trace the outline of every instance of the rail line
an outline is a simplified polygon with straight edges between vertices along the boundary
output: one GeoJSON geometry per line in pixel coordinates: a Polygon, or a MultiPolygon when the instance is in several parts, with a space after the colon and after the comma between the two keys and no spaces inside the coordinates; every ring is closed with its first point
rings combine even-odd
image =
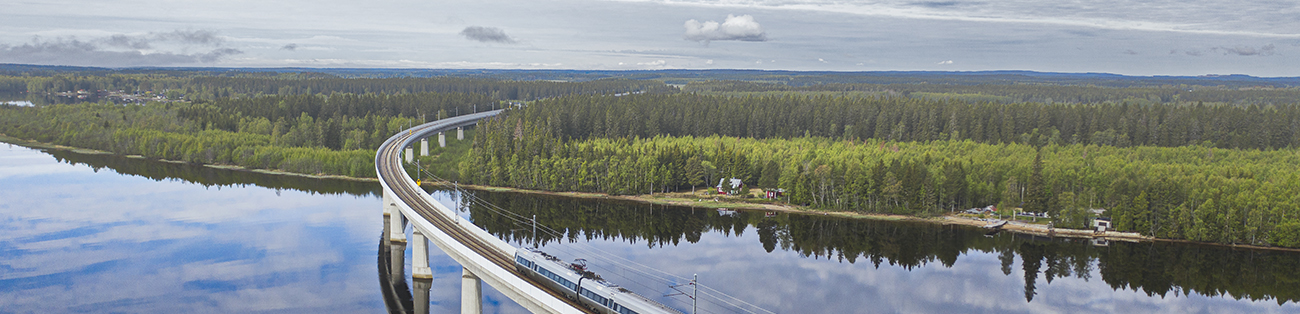
{"type": "Polygon", "coordinates": [[[376,157],[376,166],[379,176],[393,191],[395,199],[404,203],[426,220],[454,239],[509,273],[529,283],[585,313],[596,313],[556,291],[519,272],[515,267],[513,252],[504,252],[488,244],[436,211],[434,205],[427,202],[423,197],[424,190],[409,180],[404,179],[401,155],[405,147],[413,143],[416,134],[422,135],[445,130],[497,115],[501,110],[460,116],[436,121],[404,130],[390,138],[380,148],[376,157]]]}

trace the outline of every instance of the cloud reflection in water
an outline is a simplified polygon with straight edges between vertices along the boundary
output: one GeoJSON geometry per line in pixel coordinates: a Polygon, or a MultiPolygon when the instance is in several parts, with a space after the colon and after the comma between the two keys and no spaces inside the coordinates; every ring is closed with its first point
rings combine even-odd
{"type": "Polygon", "coordinates": [[[0,149],[0,259],[0,301],[6,311],[23,312],[265,312],[269,311],[378,312],[384,305],[374,286],[373,240],[381,225],[377,198],[367,196],[327,195],[291,190],[279,191],[253,186],[206,186],[175,180],[157,181],[105,171],[93,171],[90,166],[62,164],[42,152],[16,146],[0,149]]]}

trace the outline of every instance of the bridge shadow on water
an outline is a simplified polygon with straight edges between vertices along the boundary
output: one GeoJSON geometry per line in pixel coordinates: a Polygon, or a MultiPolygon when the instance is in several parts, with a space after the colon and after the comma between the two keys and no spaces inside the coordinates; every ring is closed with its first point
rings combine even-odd
{"type": "MultiPolygon", "coordinates": [[[[381,233],[377,255],[377,266],[379,282],[384,300],[389,313],[396,314],[415,313],[413,295],[404,275],[404,262],[400,262],[403,259],[397,259],[399,263],[394,265],[394,254],[401,255],[405,249],[404,245],[393,245],[388,239],[387,233],[381,233]]],[[[425,303],[429,302],[426,298],[425,303]]]]}

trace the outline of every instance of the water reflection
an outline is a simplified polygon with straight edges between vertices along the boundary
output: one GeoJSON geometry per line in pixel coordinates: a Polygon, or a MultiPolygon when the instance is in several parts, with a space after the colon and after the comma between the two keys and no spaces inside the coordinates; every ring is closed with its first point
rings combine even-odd
{"type": "Polygon", "coordinates": [[[162,167],[167,174],[149,172],[148,167],[39,151],[6,144],[0,147],[0,303],[4,312],[374,312],[385,306],[374,285],[373,234],[382,227],[377,197],[334,193],[350,189],[337,188],[308,192],[297,190],[293,182],[268,184],[282,187],[279,191],[248,182],[225,182],[220,175],[214,176],[162,167]],[[108,171],[94,171],[101,167],[122,167],[122,172],[137,172],[141,174],[126,176],[108,171]]]}
{"type": "MultiPolygon", "coordinates": [[[[976,228],[918,223],[849,220],[810,215],[730,212],[610,201],[597,201],[534,195],[475,191],[477,197],[562,231],[560,235],[539,234],[535,239],[530,228],[482,205],[466,206],[475,223],[506,240],[521,244],[539,242],[569,259],[590,253],[563,249],[579,245],[593,246],[682,276],[699,273],[721,289],[748,301],[763,302],[778,312],[854,312],[861,308],[885,306],[885,311],[956,312],[1010,311],[1025,312],[1092,310],[1107,312],[1129,312],[1130,308],[1164,312],[1200,309],[1215,312],[1294,312],[1300,299],[1300,254],[1191,244],[1114,242],[1102,247],[1085,240],[1052,239],[1010,234],[987,237],[976,228]]],[[[663,287],[648,285],[637,292],[650,296],[665,295],[663,287]]],[[[683,309],[681,300],[668,298],[660,300],[683,309]]],[[[618,265],[604,265],[608,272],[625,273],[618,265]]],[[[625,286],[638,286],[643,279],[629,278],[625,286]]]]}
{"type": "Polygon", "coordinates": [[[198,184],[207,187],[246,186],[250,185],[278,190],[292,190],[306,192],[312,194],[343,194],[357,196],[380,196],[381,186],[376,182],[344,180],[324,180],[301,176],[268,174],[256,172],[219,169],[192,164],[164,162],[104,154],[82,154],[61,150],[48,150],[44,152],[58,161],[74,165],[85,165],[97,172],[102,169],[107,168],[121,174],[144,177],[157,181],[167,180],[198,184]]]}
{"type": "MultiPolygon", "coordinates": [[[[0,300],[5,312],[272,312],[375,312],[385,308],[406,312],[427,305],[433,313],[459,311],[460,266],[438,250],[431,250],[432,282],[410,282],[408,248],[394,249],[374,242],[376,231],[383,230],[376,184],[268,175],[114,157],[0,146],[0,300]],[[429,302],[415,302],[427,293],[429,302]]],[[[699,274],[703,283],[777,313],[924,312],[1239,312],[1243,313],[1298,312],[1298,254],[1167,243],[1114,243],[1101,248],[1084,241],[1053,240],[1005,234],[985,238],[979,230],[924,224],[845,220],[813,216],[719,211],[505,193],[475,192],[476,196],[564,231],[564,235],[533,237],[531,230],[477,204],[463,207],[477,224],[514,243],[542,242],[546,250],[569,259],[582,257],[588,246],[681,276],[699,274]]],[[[660,297],[672,291],[620,266],[592,261],[604,277],[682,310],[690,307],[679,297],[660,297]]],[[[485,285],[485,313],[524,313],[523,309],[485,285]]],[[[436,192],[443,201],[454,205],[462,199],[452,193],[436,192]]]]}

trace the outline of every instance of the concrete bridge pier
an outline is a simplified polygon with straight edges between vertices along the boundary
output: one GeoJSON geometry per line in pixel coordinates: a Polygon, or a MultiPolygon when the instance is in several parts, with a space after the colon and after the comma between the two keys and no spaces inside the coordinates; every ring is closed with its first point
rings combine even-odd
{"type": "Polygon", "coordinates": [[[389,239],[391,243],[400,243],[404,245],[406,241],[404,230],[405,228],[405,220],[400,210],[394,209],[391,214],[389,228],[389,239]]]}
{"type": "Polygon", "coordinates": [[[439,147],[446,147],[446,141],[445,134],[444,132],[440,132],[439,131],[438,136],[439,147]]]}
{"type": "Polygon", "coordinates": [[[430,292],[432,284],[432,279],[413,279],[414,288],[413,295],[414,293],[413,308],[415,314],[428,314],[430,311],[429,307],[430,301],[430,292]]]}
{"type": "Polygon", "coordinates": [[[422,138],[420,142],[420,156],[428,156],[429,154],[429,148],[428,139],[426,138],[422,138]]]}
{"type": "Polygon", "coordinates": [[[429,266],[428,251],[428,242],[423,234],[416,228],[413,232],[411,242],[413,254],[412,259],[412,273],[413,279],[432,279],[432,272],[429,266]]]}
{"type": "Polygon", "coordinates": [[[383,215],[385,218],[385,231],[389,230],[389,222],[388,218],[391,214],[393,212],[397,211],[395,201],[390,193],[386,191],[382,194],[383,210],[383,215]]]}
{"type": "Polygon", "coordinates": [[[464,134],[463,127],[457,127],[457,140],[463,140],[464,138],[464,134]]]}
{"type": "Polygon", "coordinates": [[[414,160],[414,151],[413,147],[407,147],[405,151],[405,161],[409,163],[413,162],[414,160]]]}
{"type": "Polygon", "coordinates": [[[390,277],[394,280],[404,280],[405,252],[405,243],[400,242],[390,243],[390,277]]]}
{"type": "Polygon", "coordinates": [[[481,279],[467,268],[462,267],[463,271],[462,280],[462,285],[461,314],[482,314],[482,308],[481,279]]]}

